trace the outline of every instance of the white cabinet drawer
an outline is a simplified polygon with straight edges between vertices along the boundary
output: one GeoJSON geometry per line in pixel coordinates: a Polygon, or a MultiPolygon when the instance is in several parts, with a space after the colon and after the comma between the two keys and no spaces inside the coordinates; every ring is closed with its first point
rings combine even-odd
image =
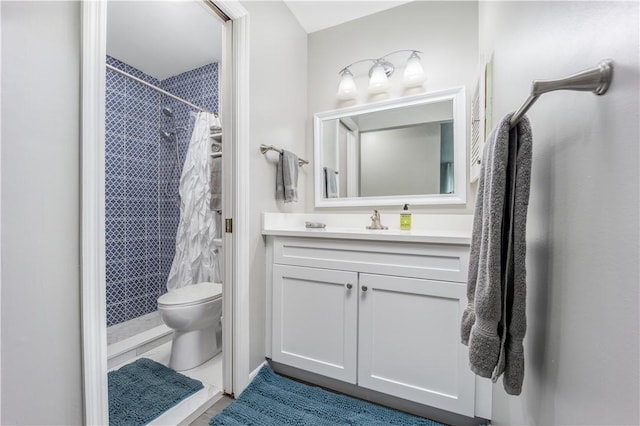
{"type": "Polygon", "coordinates": [[[274,243],[274,263],[301,266],[316,267],[339,270],[346,270],[378,274],[401,276],[455,282],[465,282],[467,278],[468,261],[469,255],[467,246],[440,244],[410,243],[354,240],[323,240],[303,238],[275,238],[274,243]]]}

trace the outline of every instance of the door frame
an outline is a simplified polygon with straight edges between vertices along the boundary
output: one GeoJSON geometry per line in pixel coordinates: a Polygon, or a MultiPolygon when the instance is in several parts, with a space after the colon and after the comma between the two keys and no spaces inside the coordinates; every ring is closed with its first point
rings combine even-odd
{"type": "MultiPolygon", "coordinates": [[[[81,261],[82,359],[84,423],[89,425],[108,424],[105,245],[105,84],[106,30],[107,8],[105,0],[83,1],[81,14],[82,60],[81,103],[82,107],[81,152],[81,261]]],[[[226,129],[225,135],[230,147],[225,164],[231,166],[231,182],[223,190],[229,191],[231,202],[226,204],[223,212],[226,218],[233,218],[233,233],[224,233],[224,244],[232,249],[225,251],[225,276],[223,286],[225,317],[232,320],[223,321],[224,344],[223,361],[223,386],[226,393],[239,394],[249,382],[249,223],[249,18],[245,8],[236,0],[209,0],[231,20],[224,25],[225,33],[223,40],[225,46],[222,70],[223,81],[229,81],[220,93],[225,100],[220,114],[226,129]]]]}

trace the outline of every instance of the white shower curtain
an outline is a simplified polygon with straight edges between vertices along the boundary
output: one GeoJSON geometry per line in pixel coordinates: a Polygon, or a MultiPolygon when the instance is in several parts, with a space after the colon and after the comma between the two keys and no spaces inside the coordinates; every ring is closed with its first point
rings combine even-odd
{"type": "Polygon", "coordinates": [[[176,236],[176,248],[175,255],[167,282],[168,291],[192,284],[203,282],[220,282],[219,269],[217,259],[217,250],[213,243],[216,232],[216,223],[214,219],[214,214],[210,208],[211,188],[210,179],[211,175],[209,159],[210,155],[209,144],[210,127],[219,123],[216,117],[212,114],[200,111],[196,116],[194,127],[182,172],[179,191],[181,199],[180,208],[180,219],[176,236]]]}

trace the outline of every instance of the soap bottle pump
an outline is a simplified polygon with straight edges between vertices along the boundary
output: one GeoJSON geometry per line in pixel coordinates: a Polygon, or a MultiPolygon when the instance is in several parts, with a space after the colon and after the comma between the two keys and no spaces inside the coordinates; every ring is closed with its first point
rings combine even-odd
{"type": "Polygon", "coordinates": [[[412,219],[412,215],[410,211],[409,210],[409,206],[408,204],[404,204],[402,212],[400,214],[400,230],[410,230],[411,228],[412,219]]]}

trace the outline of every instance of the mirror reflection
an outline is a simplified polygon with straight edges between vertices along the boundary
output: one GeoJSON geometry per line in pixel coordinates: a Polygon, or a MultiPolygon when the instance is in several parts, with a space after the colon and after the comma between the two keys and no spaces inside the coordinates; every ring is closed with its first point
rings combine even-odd
{"type": "Polygon", "coordinates": [[[385,196],[424,194],[447,194],[453,192],[453,102],[448,100],[442,102],[349,116],[328,120],[323,123],[323,143],[322,160],[324,187],[324,198],[385,196]]]}
{"type": "Polygon", "coordinates": [[[458,202],[464,197],[465,140],[463,89],[449,90],[446,96],[423,95],[381,103],[316,114],[316,129],[315,140],[318,169],[316,179],[316,205],[355,205],[398,204],[410,199],[419,204],[458,202]]]}

